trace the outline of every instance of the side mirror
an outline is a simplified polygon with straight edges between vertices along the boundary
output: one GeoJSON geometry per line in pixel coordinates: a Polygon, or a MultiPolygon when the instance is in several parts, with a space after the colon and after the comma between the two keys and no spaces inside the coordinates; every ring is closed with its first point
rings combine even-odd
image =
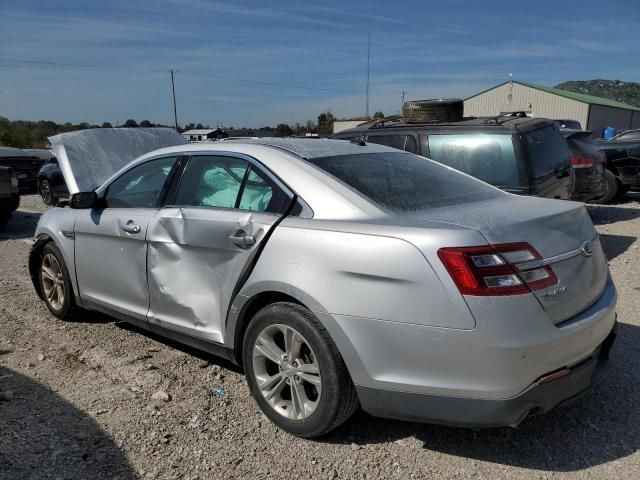
{"type": "Polygon", "coordinates": [[[79,192],[72,195],[70,199],[70,207],[73,209],[86,209],[94,207],[97,203],[98,197],[95,191],[91,191],[89,192],[79,192]]]}

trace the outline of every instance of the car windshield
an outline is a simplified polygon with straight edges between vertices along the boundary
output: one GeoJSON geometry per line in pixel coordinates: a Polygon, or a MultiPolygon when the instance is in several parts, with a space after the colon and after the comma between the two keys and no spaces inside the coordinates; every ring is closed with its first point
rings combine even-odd
{"type": "Polygon", "coordinates": [[[490,184],[501,187],[516,186],[520,185],[517,163],[511,134],[459,134],[449,135],[431,134],[428,139],[429,157],[436,161],[461,171],[490,184]]]}
{"type": "Polygon", "coordinates": [[[505,194],[483,183],[423,157],[408,153],[391,152],[385,153],[360,154],[315,158],[308,161],[335,177],[375,203],[382,207],[395,212],[407,212],[452,205],[495,198],[505,194]]]}

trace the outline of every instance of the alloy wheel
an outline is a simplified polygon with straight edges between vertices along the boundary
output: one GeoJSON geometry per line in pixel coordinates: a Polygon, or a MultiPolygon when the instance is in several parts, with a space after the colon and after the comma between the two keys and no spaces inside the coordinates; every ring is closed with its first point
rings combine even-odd
{"type": "Polygon", "coordinates": [[[296,330],[287,325],[275,324],[265,328],[257,337],[252,351],[253,370],[258,388],[270,406],[279,414],[291,420],[304,420],[311,416],[317,409],[322,392],[322,380],[317,358],[307,340],[296,330]]]}
{"type": "Polygon", "coordinates": [[[60,310],[64,304],[65,296],[65,292],[64,275],[60,264],[54,255],[50,254],[44,256],[41,267],[42,283],[45,297],[50,306],[55,310],[60,310]]]}
{"type": "Polygon", "coordinates": [[[40,193],[43,201],[46,205],[50,205],[52,200],[51,195],[51,191],[49,183],[46,179],[41,182],[40,189],[40,193]]]}

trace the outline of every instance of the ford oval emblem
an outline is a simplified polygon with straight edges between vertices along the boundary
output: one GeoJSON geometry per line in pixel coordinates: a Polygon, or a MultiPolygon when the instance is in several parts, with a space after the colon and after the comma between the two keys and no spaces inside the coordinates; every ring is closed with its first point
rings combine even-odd
{"type": "Polygon", "coordinates": [[[588,257],[592,255],[593,251],[593,242],[590,240],[586,240],[581,243],[580,248],[580,252],[583,256],[588,257]]]}

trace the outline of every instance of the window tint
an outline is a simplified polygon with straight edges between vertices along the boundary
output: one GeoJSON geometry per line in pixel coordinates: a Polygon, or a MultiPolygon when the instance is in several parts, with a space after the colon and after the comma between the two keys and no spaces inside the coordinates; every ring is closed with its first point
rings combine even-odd
{"type": "Polygon", "coordinates": [[[369,142],[388,146],[390,147],[408,151],[415,153],[416,149],[415,140],[412,135],[368,135],[366,141],[369,142]]]}
{"type": "Polygon", "coordinates": [[[418,153],[416,138],[409,134],[406,138],[405,143],[404,150],[413,153],[418,153]]]}
{"type": "Polygon", "coordinates": [[[640,131],[630,131],[632,132],[628,132],[620,134],[616,137],[616,140],[632,141],[636,140],[640,140],[640,131]]]}
{"type": "Polygon", "coordinates": [[[176,158],[170,157],[149,161],[137,166],[124,173],[110,184],[105,195],[106,206],[112,208],[156,208],[160,194],[176,158]]]}
{"type": "Polygon", "coordinates": [[[461,171],[481,180],[496,186],[516,186],[520,185],[517,162],[511,135],[487,134],[461,134],[456,135],[430,135],[428,138],[429,158],[461,171]]]}
{"type": "Polygon", "coordinates": [[[317,158],[310,160],[313,164],[332,175],[375,203],[392,211],[401,212],[415,211],[433,207],[446,206],[494,198],[505,194],[493,188],[430,160],[408,153],[388,153],[360,154],[317,158]]]}
{"type": "Polygon", "coordinates": [[[193,156],[190,161],[178,188],[175,204],[179,205],[235,208],[236,202],[240,188],[249,164],[245,160],[229,157],[203,156],[193,156]]]}
{"type": "Polygon", "coordinates": [[[562,169],[569,165],[571,153],[565,138],[560,133],[555,126],[550,125],[545,127],[528,132],[523,135],[523,144],[525,149],[525,153],[530,161],[534,178],[538,178],[555,174],[556,169],[562,169]]]}

